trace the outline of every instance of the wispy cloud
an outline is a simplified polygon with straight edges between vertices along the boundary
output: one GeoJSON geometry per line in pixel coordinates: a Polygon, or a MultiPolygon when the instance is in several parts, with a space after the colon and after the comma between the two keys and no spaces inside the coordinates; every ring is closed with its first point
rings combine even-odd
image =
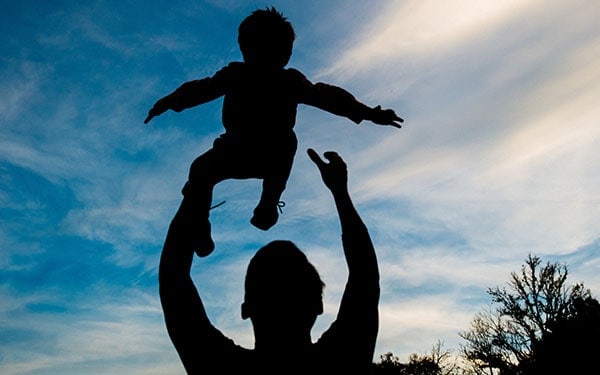
{"type": "MultiPolygon", "coordinates": [[[[473,298],[484,302],[485,286],[500,285],[530,252],[545,255],[574,254],[600,237],[595,222],[599,212],[597,188],[600,129],[597,124],[600,113],[594,103],[600,95],[600,79],[594,61],[600,61],[599,35],[593,19],[599,14],[589,2],[543,4],[511,1],[494,3],[465,2],[446,4],[427,2],[392,3],[372,23],[357,31],[352,48],[340,52],[335,61],[321,72],[320,79],[359,83],[357,96],[395,108],[408,121],[398,133],[380,132],[362,139],[373,141],[364,149],[358,142],[339,147],[350,162],[356,200],[369,209],[367,213],[382,240],[383,289],[396,291],[395,286],[403,286],[402,293],[393,293],[394,298],[407,298],[402,308],[392,308],[394,300],[382,299],[382,346],[395,351],[392,342],[402,342],[410,328],[398,327],[396,316],[414,328],[420,320],[406,315],[419,309],[419,297],[404,294],[411,285],[414,293],[422,293],[434,285],[451,285],[459,294],[476,285],[481,289],[473,298]],[[405,238],[411,235],[417,237],[416,244],[405,238]]],[[[438,313],[436,324],[452,326],[458,320],[465,329],[468,311],[459,320],[438,313]]],[[[435,295],[429,302],[430,312],[452,310],[440,305],[444,297],[435,295]]],[[[589,266],[584,277],[593,289],[599,288],[589,266]]],[[[357,130],[343,130],[345,140],[357,135],[357,130]]],[[[379,132],[372,127],[359,133],[379,132]]],[[[418,335],[430,338],[423,329],[418,335]]],[[[320,142],[332,143],[321,136],[320,142]]],[[[415,335],[409,341],[420,342],[415,335]]]]}
{"type": "MultiPolygon", "coordinates": [[[[502,284],[531,251],[572,264],[571,275],[594,290],[600,288],[597,271],[598,231],[598,164],[600,75],[595,63],[600,60],[599,8],[589,1],[544,3],[538,1],[378,2],[377,7],[359,2],[293,5],[274,4],[291,17],[300,34],[295,59],[311,78],[342,85],[368,104],[392,107],[407,120],[402,130],[375,127],[367,122],[360,125],[311,108],[300,107],[297,128],[300,146],[284,198],[288,203],[276,228],[260,233],[247,223],[260,192],[260,181],[230,181],[217,185],[214,198],[228,203],[211,213],[218,248],[213,257],[196,261],[193,272],[214,324],[248,348],[253,342],[250,324],[238,318],[246,261],[257,248],[275,238],[292,239],[305,251],[326,279],[326,311],[312,334],[316,338],[333,320],[346,277],[334,205],[304,149],[338,150],[349,164],[350,190],[376,244],[382,274],[381,327],[377,352],[392,351],[403,359],[411,352],[426,351],[439,339],[456,349],[457,334],[486,300],[485,288],[502,284]]],[[[146,127],[141,123],[150,105],[185,80],[211,74],[230,59],[239,58],[234,31],[249,5],[233,1],[220,6],[164,7],[150,3],[142,9],[99,1],[90,6],[53,9],[29,30],[11,34],[0,67],[0,167],[1,253],[0,325],[3,354],[0,363],[3,373],[149,373],[183,372],[166,334],[156,294],[156,266],[168,223],[175,212],[191,161],[208,147],[221,130],[219,101],[182,113],[167,113],[146,127]]],[[[33,11],[14,15],[22,26],[33,11]]]]}
{"type": "Polygon", "coordinates": [[[597,40],[589,14],[581,4],[571,5],[559,4],[541,9],[536,2],[502,2],[495,5],[463,2],[443,5],[420,2],[391,6],[374,25],[366,37],[334,64],[328,74],[361,70],[364,62],[364,74],[375,78],[361,90],[377,93],[381,78],[398,85],[400,93],[391,96],[386,91],[387,102],[405,104],[407,123],[403,130],[376,143],[358,156],[353,172],[360,175],[362,199],[383,196],[415,199],[423,203],[428,200],[441,207],[434,210],[441,218],[450,218],[458,205],[466,216],[470,210],[474,224],[487,215],[490,228],[474,226],[471,233],[493,233],[492,228],[500,228],[501,237],[510,238],[524,225],[542,220],[548,225],[530,235],[541,240],[544,232],[555,233],[565,232],[565,240],[555,243],[554,250],[581,246],[583,242],[570,242],[567,238],[581,238],[589,242],[596,234],[591,218],[597,215],[593,203],[598,199],[593,187],[597,185],[595,144],[600,136],[596,123],[599,113],[592,103],[599,94],[600,86],[597,70],[590,62],[600,59],[597,40]],[[424,67],[407,66],[407,61],[424,61],[424,67]],[[561,34],[558,38],[545,31],[559,27],[561,34]],[[431,86],[425,91],[410,91],[411,86],[431,86]],[[567,229],[588,231],[583,237],[567,229]],[[571,218],[573,225],[565,225],[565,216],[571,218]],[[394,61],[401,62],[396,70],[391,66],[394,61]],[[456,60],[461,55],[469,58],[456,60]]]}
{"type": "Polygon", "coordinates": [[[176,372],[182,370],[176,359],[176,355],[161,324],[162,320],[162,313],[156,296],[142,293],[133,293],[110,299],[102,298],[103,306],[88,301],[88,306],[80,305],[76,308],[88,311],[78,315],[49,310],[45,312],[40,307],[44,300],[54,300],[52,296],[45,297],[39,293],[30,295],[25,299],[9,294],[4,286],[2,293],[4,304],[1,324],[3,329],[10,327],[11,334],[3,340],[3,350],[2,363],[3,373],[10,374],[37,373],[53,374],[76,373],[83,371],[100,372],[124,371],[135,363],[145,363],[157,366],[149,372],[158,374],[162,371],[176,372]],[[10,318],[16,311],[20,319],[8,323],[10,318]],[[40,339],[52,345],[40,345],[40,339]]]}

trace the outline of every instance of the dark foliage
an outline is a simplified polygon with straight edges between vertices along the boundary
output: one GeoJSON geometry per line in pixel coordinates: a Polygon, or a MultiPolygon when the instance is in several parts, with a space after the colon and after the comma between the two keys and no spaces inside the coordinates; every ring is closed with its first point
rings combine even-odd
{"type": "Polygon", "coordinates": [[[590,291],[585,289],[582,283],[569,286],[566,283],[568,272],[566,265],[555,263],[542,266],[540,258],[529,255],[519,273],[512,273],[508,289],[496,287],[488,290],[488,294],[492,297],[493,304],[483,312],[476,315],[469,330],[459,335],[468,342],[462,349],[464,357],[471,363],[478,373],[492,373],[504,375],[547,374],[557,373],[558,368],[568,369],[564,373],[586,373],[575,370],[583,363],[592,366],[593,354],[598,352],[599,342],[600,307],[597,300],[593,299],[590,291]]]}

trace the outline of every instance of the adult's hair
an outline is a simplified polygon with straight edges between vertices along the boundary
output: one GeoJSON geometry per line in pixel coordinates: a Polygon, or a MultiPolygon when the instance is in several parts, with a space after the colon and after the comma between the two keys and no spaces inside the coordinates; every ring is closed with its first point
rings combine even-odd
{"type": "Polygon", "coordinates": [[[254,63],[262,65],[283,68],[288,62],[291,56],[295,34],[291,23],[279,12],[273,7],[256,10],[243,20],[238,29],[238,41],[243,58],[248,63],[254,63]]]}
{"type": "Polygon", "coordinates": [[[309,312],[314,312],[318,315],[322,306],[322,293],[324,284],[315,268],[309,261],[306,256],[293,242],[284,240],[273,241],[259,249],[249,263],[245,280],[245,303],[257,306],[287,306],[305,309],[309,312]]]}

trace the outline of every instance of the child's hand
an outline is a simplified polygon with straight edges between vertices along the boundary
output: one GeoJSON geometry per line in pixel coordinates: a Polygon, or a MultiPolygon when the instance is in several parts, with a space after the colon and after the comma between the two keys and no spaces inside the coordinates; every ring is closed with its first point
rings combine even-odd
{"type": "Polygon", "coordinates": [[[163,113],[168,109],[168,107],[165,102],[164,98],[159,100],[154,104],[154,105],[149,111],[148,115],[144,121],[144,124],[147,124],[152,118],[162,114],[163,113]]]}
{"type": "Polygon", "coordinates": [[[383,125],[388,125],[393,126],[397,128],[401,128],[400,122],[401,123],[405,121],[401,118],[391,109],[382,110],[380,105],[372,109],[371,118],[368,119],[376,124],[383,125]]]}
{"type": "Polygon", "coordinates": [[[330,162],[327,163],[321,159],[315,150],[309,148],[307,151],[308,155],[318,168],[321,174],[324,184],[333,192],[343,190],[347,188],[347,167],[345,161],[336,152],[330,151],[325,152],[324,157],[330,162]]]}

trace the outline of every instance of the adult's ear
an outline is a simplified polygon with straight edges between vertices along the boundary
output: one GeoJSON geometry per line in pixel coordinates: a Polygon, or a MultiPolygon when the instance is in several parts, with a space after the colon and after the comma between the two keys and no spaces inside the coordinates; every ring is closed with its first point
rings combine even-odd
{"type": "Polygon", "coordinates": [[[316,307],[315,311],[316,315],[320,315],[322,314],[324,310],[323,303],[322,299],[321,299],[316,307]]]}
{"type": "Polygon", "coordinates": [[[244,321],[250,317],[250,309],[249,305],[245,302],[244,301],[241,305],[241,316],[244,321]]]}

